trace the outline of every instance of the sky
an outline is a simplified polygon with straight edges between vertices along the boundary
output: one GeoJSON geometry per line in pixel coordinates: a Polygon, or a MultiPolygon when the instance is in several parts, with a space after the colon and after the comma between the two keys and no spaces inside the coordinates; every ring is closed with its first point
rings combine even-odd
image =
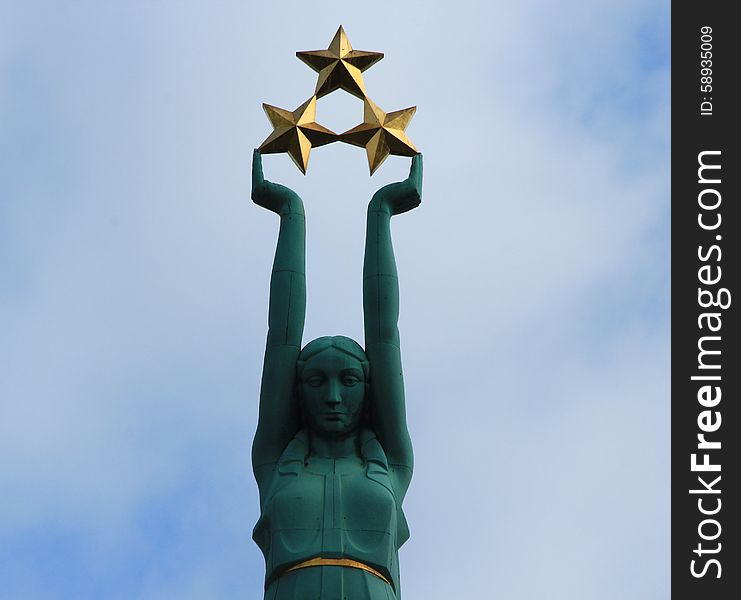
{"type": "MultiPolygon", "coordinates": [[[[407,133],[424,156],[423,204],[392,223],[401,290],[400,324],[409,424],[415,451],[415,474],[404,506],[412,536],[400,553],[404,599],[656,600],[669,597],[669,7],[666,0],[583,1],[332,2],[52,1],[0,2],[0,599],[260,599],[265,565],[250,533],[260,511],[249,459],[266,331],[268,283],[279,222],[249,199],[251,153],[272,131],[260,105],[264,102],[293,110],[312,95],[317,75],[295,57],[295,51],[326,48],[341,23],[355,49],[386,53],[364,76],[369,96],[386,111],[418,106],[407,133]]],[[[297,190],[307,206],[307,340],[342,333],[362,341],[361,267],[366,203],[378,187],[406,177],[410,159],[391,156],[371,178],[363,149],[335,144],[313,151],[304,177],[285,154],[264,157],[265,176],[297,190]]],[[[341,132],[361,122],[362,102],[337,91],[318,101],[317,121],[341,132]]]]}

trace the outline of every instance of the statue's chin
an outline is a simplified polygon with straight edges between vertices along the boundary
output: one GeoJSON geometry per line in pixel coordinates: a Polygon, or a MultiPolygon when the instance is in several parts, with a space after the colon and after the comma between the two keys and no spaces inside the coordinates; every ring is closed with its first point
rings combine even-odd
{"type": "Polygon", "coordinates": [[[314,432],[321,436],[331,438],[341,438],[351,434],[353,430],[349,430],[343,423],[339,423],[335,426],[330,426],[324,423],[323,427],[317,429],[314,432]]]}

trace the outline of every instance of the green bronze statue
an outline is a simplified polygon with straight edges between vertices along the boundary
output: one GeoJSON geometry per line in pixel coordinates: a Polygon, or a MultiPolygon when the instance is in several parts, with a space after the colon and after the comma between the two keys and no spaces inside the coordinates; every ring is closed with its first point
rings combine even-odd
{"type": "Polygon", "coordinates": [[[301,348],[305,316],[305,219],[302,199],[289,188],[264,180],[259,150],[253,156],[252,200],[280,216],[280,228],[270,284],[269,323],[260,395],[258,424],[252,451],[253,468],[260,495],[261,514],[252,536],[266,558],[265,600],[400,600],[398,550],[410,535],[401,505],[412,477],[413,455],[406,419],[398,326],[399,302],[398,280],[390,232],[391,217],[415,208],[421,203],[422,155],[413,156],[409,178],[377,190],[369,204],[363,272],[363,295],[365,347],[344,336],[317,338],[301,348]]]}

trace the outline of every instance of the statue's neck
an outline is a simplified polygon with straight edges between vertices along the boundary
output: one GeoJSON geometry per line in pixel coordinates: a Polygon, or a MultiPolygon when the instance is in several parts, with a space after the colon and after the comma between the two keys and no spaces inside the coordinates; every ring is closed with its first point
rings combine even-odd
{"type": "Polygon", "coordinates": [[[315,432],[310,432],[310,455],[322,458],[339,458],[354,457],[358,456],[358,433],[356,432],[340,437],[332,437],[320,435],[315,432]]]}

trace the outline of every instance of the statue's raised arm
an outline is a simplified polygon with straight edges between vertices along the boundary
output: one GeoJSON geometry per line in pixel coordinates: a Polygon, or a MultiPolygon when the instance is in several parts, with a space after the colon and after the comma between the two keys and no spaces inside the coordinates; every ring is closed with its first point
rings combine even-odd
{"type": "Polygon", "coordinates": [[[407,427],[398,325],[399,309],[399,286],[390,230],[391,217],[413,209],[421,203],[422,173],[422,154],[413,156],[409,177],[405,180],[385,186],[375,193],[368,208],[365,254],[363,272],[363,302],[366,351],[370,365],[371,392],[370,405],[371,425],[387,456],[392,477],[401,499],[406,492],[413,468],[412,446],[407,427]]]}
{"type": "Polygon", "coordinates": [[[261,154],[256,149],[253,156],[252,187],[252,198],[255,203],[279,215],[280,227],[270,283],[268,331],[260,395],[258,424],[252,450],[252,462],[261,497],[266,494],[275,464],[288,443],[300,428],[299,410],[295,397],[296,362],[300,352],[305,318],[306,295],[305,282],[305,219],[303,202],[295,192],[284,186],[267,181],[263,177],[261,154]]]}

